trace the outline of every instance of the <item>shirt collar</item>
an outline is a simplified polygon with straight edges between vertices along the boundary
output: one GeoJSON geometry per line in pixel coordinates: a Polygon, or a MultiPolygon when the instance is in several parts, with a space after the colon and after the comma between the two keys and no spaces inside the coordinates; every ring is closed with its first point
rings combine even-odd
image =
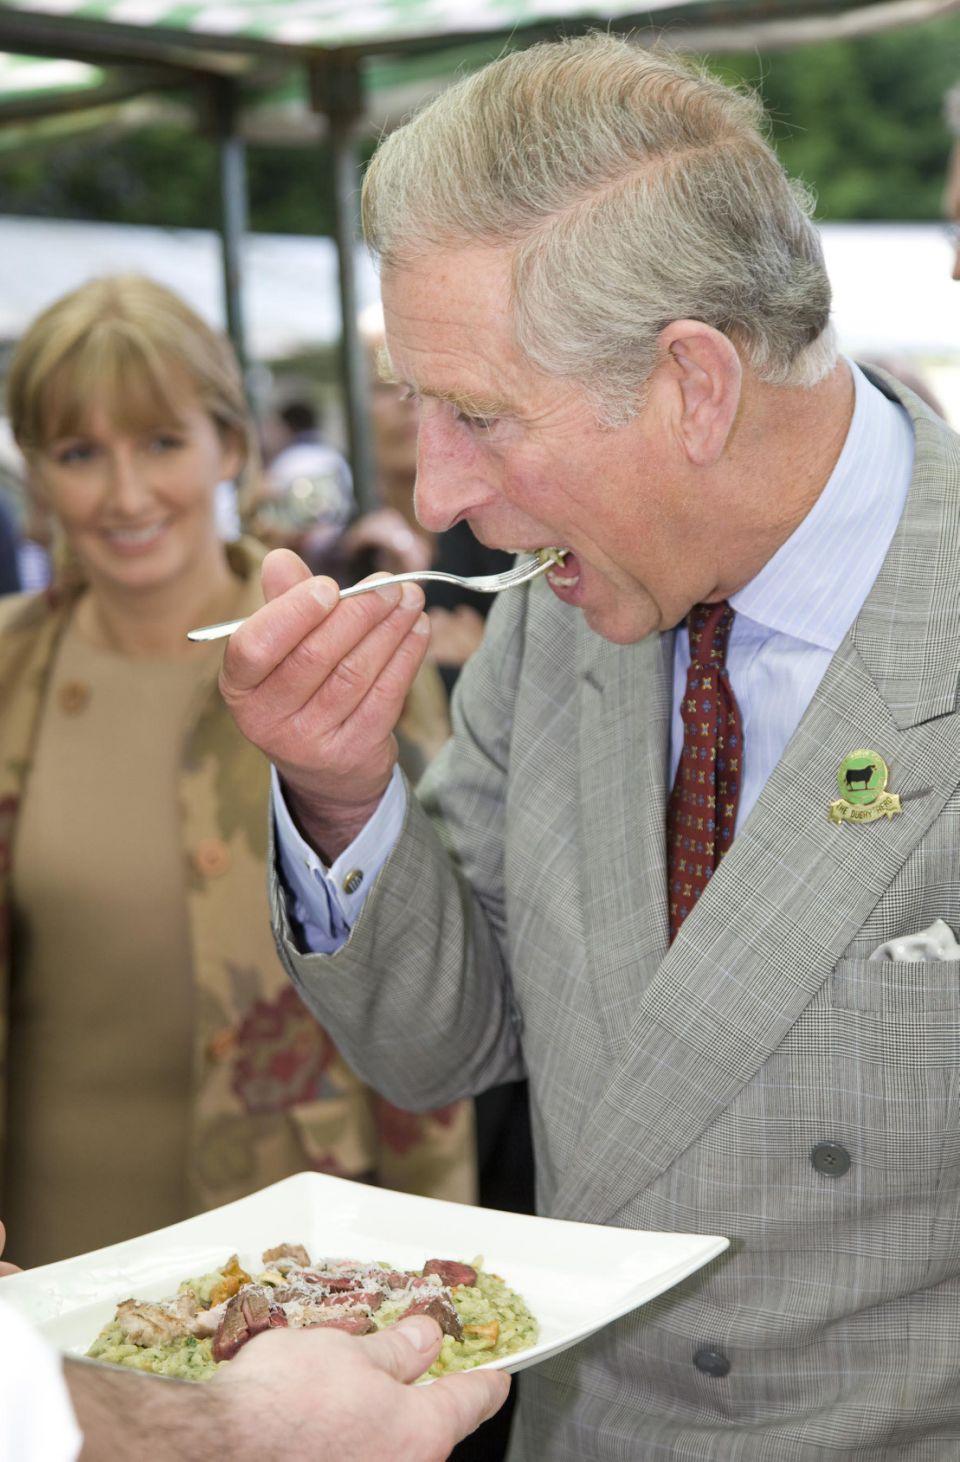
{"type": "Polygon", "coordinates": [[[874,583],[902,513],[913,469],[914,443],[912,427],[904,408],[884,396],[853,362],[849,362],[855,387],[854,412],[844,445],[829,480],[807,516],[752,581],[729,599],[738,614],[772,630],[832,651],[838,648],[874,583]]]}

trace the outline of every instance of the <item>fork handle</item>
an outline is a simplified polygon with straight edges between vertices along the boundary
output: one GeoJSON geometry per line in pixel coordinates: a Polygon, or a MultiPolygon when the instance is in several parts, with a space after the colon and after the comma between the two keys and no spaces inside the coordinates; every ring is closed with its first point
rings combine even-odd
{"type": "Polygon", "coordinates": [[[376,590],[382,587],[397,584],[427,580],[441,581],[461,585],[465,582],[461,577],[438,570],[424,570],[420,571],[411,571],[384,577],[371,581],[363,581],[340,590],[341,599],[376,590]]]}
{"type": "MultiPolygon", "coordinates": [[[[385,585],[428,579],[457,583],[462,582],[457,577],[440,571],[425,570],[408,572],[359,583],[340,590],[340,599],[373,591],[385,585]]],[[[209,642],[232,635],[246,620],[242,618],[201,627],[188,632],[187,638],[194,642],[209,642]]]]}

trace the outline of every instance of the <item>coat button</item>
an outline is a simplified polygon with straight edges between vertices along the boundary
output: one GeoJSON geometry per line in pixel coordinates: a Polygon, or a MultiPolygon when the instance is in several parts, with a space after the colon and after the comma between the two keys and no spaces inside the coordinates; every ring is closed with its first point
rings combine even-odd
{"type": "Polygon", "coordinates": [[[840,1177],[847,1173],[851,1165],[850,1153],[842,1145],[832,1142],[822,1142],[815,1145],[810,1154],[810,1159],[815,1169],[822,1175],[833,1178],[840,1177]]]}
{"type": "Polygon", "coordinates": [[[729,1359],[722,1351],[708,1347],[699,1349],[694,1355],[693,1363],[698,1370],[707,1375],[718,1378],[725,1377],[731,1369],[731,1363],[729,1359]]]}
{"type": "Polygon", "coordinates": [[[364,875],[362,870],[354,869],[346,875],[343,881],[343,890],[346,894],[351,895],[355,893],[360,887],[363,881],[364,875]]]}
{"type": "Polygon", "coordinates": [[[231,865],[230,851],[222,839],[214,837],[201,840],[197,845],[193,854],[194,869],[204,878],[217,878],[227,872],[231,865]]]}
{"type": "Polygon", "coordinates": [[[64,713],[71,715],[81,713],[86,707],[91,697],[91,690],[89,685],[81,681],[68,681],[61,685],[58,692],[59,705],[64,713]]]}

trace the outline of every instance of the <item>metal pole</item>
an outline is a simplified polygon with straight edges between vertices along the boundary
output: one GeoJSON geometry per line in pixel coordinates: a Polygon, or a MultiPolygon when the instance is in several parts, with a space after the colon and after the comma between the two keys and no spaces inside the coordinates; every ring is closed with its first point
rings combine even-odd
{"type": "Polygon", "coordinates": [[[220,206],[219,225],[227,329],[246,380],[248,365],[242,303],[242,246],[248,227],[248,207],[245,145],[237,130],[237,117],[239,106],[239,89],[235,81],[218,77],[210,83],[213,118],[218,151],[219,195],[220,206]]]}
{"type": "Polygon", "coordinates": [[[362,513],[381,505],[376,484],[369,415],[369,383],[366,353],[359,330],[355,254],[360,234],[359,220],[360,164],[357,143],[358,123],[362,113],[362,83],[358,65],[340,66],[312,78],[315,104],[328,115],[332,161],[332,193],[341,319],[341,370],[350,457],[356,498],[362,513]]]}

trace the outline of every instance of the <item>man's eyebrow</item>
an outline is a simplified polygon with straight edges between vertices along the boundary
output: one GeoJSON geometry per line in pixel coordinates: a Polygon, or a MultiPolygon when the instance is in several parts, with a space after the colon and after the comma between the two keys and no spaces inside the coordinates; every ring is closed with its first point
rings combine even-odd
{"type": "Polygon", "coordinates": [[[447,402],[465,414],[478,417],[497,417],[518,415],[517,411],[501,398],[488,397],[476,392],[466,392],[426,385],[415,385],[403,379],[395,372],[385,351],[380,351],[378,358],[378,372],[380,380],[391,385],[404,386],[416,395],[447,402]]]}
{"type": "Polygon", "coordinates": [[[382,345],[377,351],[376,362],[378,377],[385,384],[404,387],[415,395],[443,401],[449,403],[465,415],[477,417],[518,417],[522,414],[503,398],[485,396],[481,393],[458,390],[410,382],[401,377],[392,364],[386,345],[382,345]]]}
{"type": "Polygon", "coordinates": [[[473,392],[466,392],[422,385],[417,388],[417,395],[446,402],[460,411],[465,415],[479,417],[499,417],[517,415],[516,411],[504,399],[473,392]]]}

